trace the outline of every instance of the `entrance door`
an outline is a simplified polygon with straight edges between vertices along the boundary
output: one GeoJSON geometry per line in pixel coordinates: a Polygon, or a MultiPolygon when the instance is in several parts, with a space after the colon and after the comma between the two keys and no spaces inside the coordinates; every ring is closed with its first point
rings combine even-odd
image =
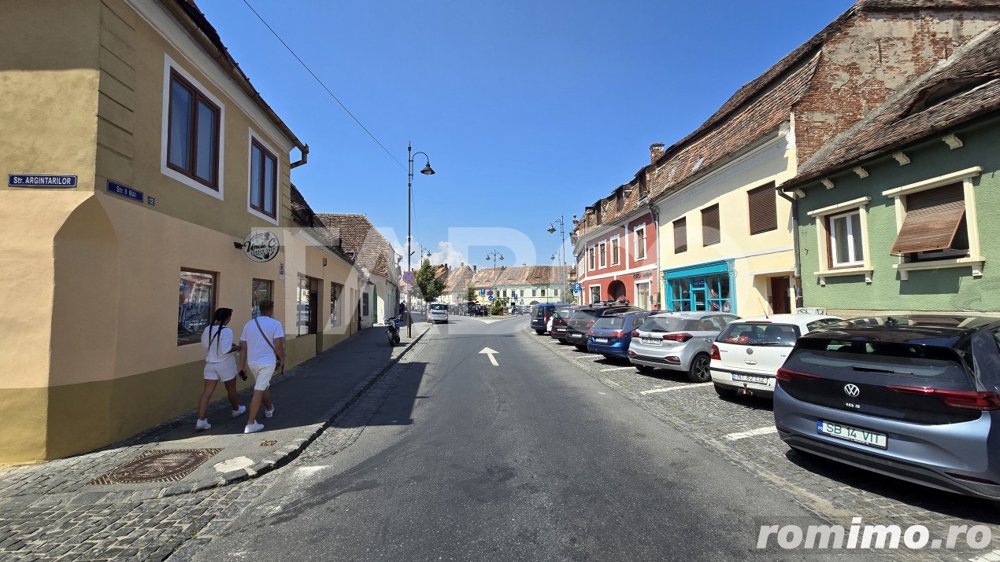
{"type": "Polygon", "coordinates": [[[708,291],[707,287],[703,284],[698,285],[692,284],[690,291],[691,291],[691,310],[696,311],[703,311],[707,310],[707,301],[708,291]]]}
{"type": "Polygon", "coordinates": [[[770,278],[771,306],[773,314],[783,314],[790,313],[789,296],[790,283],[788,277],[774,277],[770,278]]]}

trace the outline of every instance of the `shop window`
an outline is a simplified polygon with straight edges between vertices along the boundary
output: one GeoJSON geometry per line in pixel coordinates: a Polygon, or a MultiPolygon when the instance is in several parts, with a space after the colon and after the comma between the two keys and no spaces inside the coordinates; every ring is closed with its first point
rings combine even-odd
{"type": "Polygon", "coordinates": [[[702,224],[703,246],[708,246],[717,244],[721,241],[720,230],[720,220],[719,205],[717,204],[701,210],[702,224]]]}
{"type": "Polygon", "coordinates": [[[256,139],[251,140],[250,185],[250,208],[271,218],[276,218],[277,182],[277,159],[275,155],[256,139]]]}
{"type": "Polygon", "coordinates": [[[890,254],[904,256],[910,261],[917,261],[964,257],[969,255],[969,240],[963,187],[960,182],[948,185],[905,195],[902,202],[905,210],[905,217],[890,254]]]}
{"type": "Polygon", "coordinates": [[[274,301],[273,294],[273,282],[269,280],[252,279],[252,317],[256,318],[260,315],[259,303],[266,300],[274,301]]]}
{"type": "Polygon", "coordinates": [[[166,161],[169,168],[217,191],[219,186],[218,178],[220,143],[220,108],[189,81],[172,69],[170,75],[168,102],[167,156],[166,161]]]}
{"type": "Polygon", "coordinates": [[[211,321],[214,310],[216,299],[217,273],[188,269],[181,269],[180,273],[179,294],[179,304],[177,334],[177,344],[182,345],[201,342],[201,334],[211,321]]]}
{"type": "Polygon", "coordinates": [[[317,333],[319,308],[318,297],[318,280],[306,276],[300,275],[298,285],[296,289],[297,293],[296,302],[297,319],[296,322],[298,336],[317,333]]]}
{"type": "Polygon", "coordinates": [[[682,253],[687,251],[687,241],[686,218],[681,218],[673,221],[674,247],[675,253],[682,253]]]}
{"type": "Polygon", "coordinates": [[[333,328],[341,325],[341,312],[340,301],[344,286],[338,283],[330,283],[330,309],[331,307],[330,324],[333,328]]]}
{"type": "Polygon", "coordinates": [[[777,230],[777,215],[775,186],[772,182],[764,186],[750,190],[748,194],[748,201],[750,232],[751,235],[777,230]]]}
{"type": "Polygon", "coordinates": [[[733,308],[730,296],[728,275],[712,275],[703,277],[676,279],[668,281],[668,308],[672,311],[713,311],[730,312],[733,308]]]}
{"type": "Polygon", "coordinates": [[[864,243],[861,222],[861,212],[856,209],[847,213],[828,217],[828,225],[830,268],[859,266],[864,264],[864,243]]]}

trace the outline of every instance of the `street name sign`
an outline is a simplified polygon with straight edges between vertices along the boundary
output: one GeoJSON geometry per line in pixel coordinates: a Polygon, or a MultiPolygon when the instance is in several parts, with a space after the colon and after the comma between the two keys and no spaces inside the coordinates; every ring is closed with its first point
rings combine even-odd
{"type": "Polygon", "coordinates": [[[37,188],[73,188],[77,187],[77,175],[51,175],[43,174],[39,175],[27,174],[8,174],[8,187],[14,187],[37,188]]]}

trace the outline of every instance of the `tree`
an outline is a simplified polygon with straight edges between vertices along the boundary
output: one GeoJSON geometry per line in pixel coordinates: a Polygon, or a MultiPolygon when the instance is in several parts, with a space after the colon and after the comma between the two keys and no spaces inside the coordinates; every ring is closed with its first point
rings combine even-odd
{"type": "Polygon", "coordinates": [[[468,287],[466,293],[465,297],[467,302],[475,302],[477,299],[477,294],[476,290],[472,287],[468,287]]]}
{"type": "Polygon", "coordinates": [[[436,276],[435,268],[431,264],[429,259],[424,259],[415,277],[416,284],[418,289],[423,296],[424,302],[434,302],[437,298],[443,292],[445,285],[444,281],[436,276]]]}

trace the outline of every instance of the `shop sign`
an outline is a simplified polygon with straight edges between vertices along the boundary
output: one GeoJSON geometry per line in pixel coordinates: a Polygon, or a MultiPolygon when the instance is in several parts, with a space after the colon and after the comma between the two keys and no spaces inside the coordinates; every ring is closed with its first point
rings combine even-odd
{"type": "Polygon", "coordinates": [[[107,191],[113,194],[132,199],[141,203],[144,201],[144,196],[143,192],[134,189],[128,186],[109,180],[107,183],[107,191]]]}
{"type": "Polygon", "coordinates": [[[244,240],[243,245],[244,252],[249,260],[260,263],[265,263],[270,261],[276,257],[280,248],[280,242],[278,238],[274,233],[264,230],[259,231],[251,231],[244,240]]]}
{"type": "Polygon", "coordinates": [[[8,187],[14,187],[37,188],[73,188],[77,187],[77,175],[54,175],[8,174],[8,187]]]}

